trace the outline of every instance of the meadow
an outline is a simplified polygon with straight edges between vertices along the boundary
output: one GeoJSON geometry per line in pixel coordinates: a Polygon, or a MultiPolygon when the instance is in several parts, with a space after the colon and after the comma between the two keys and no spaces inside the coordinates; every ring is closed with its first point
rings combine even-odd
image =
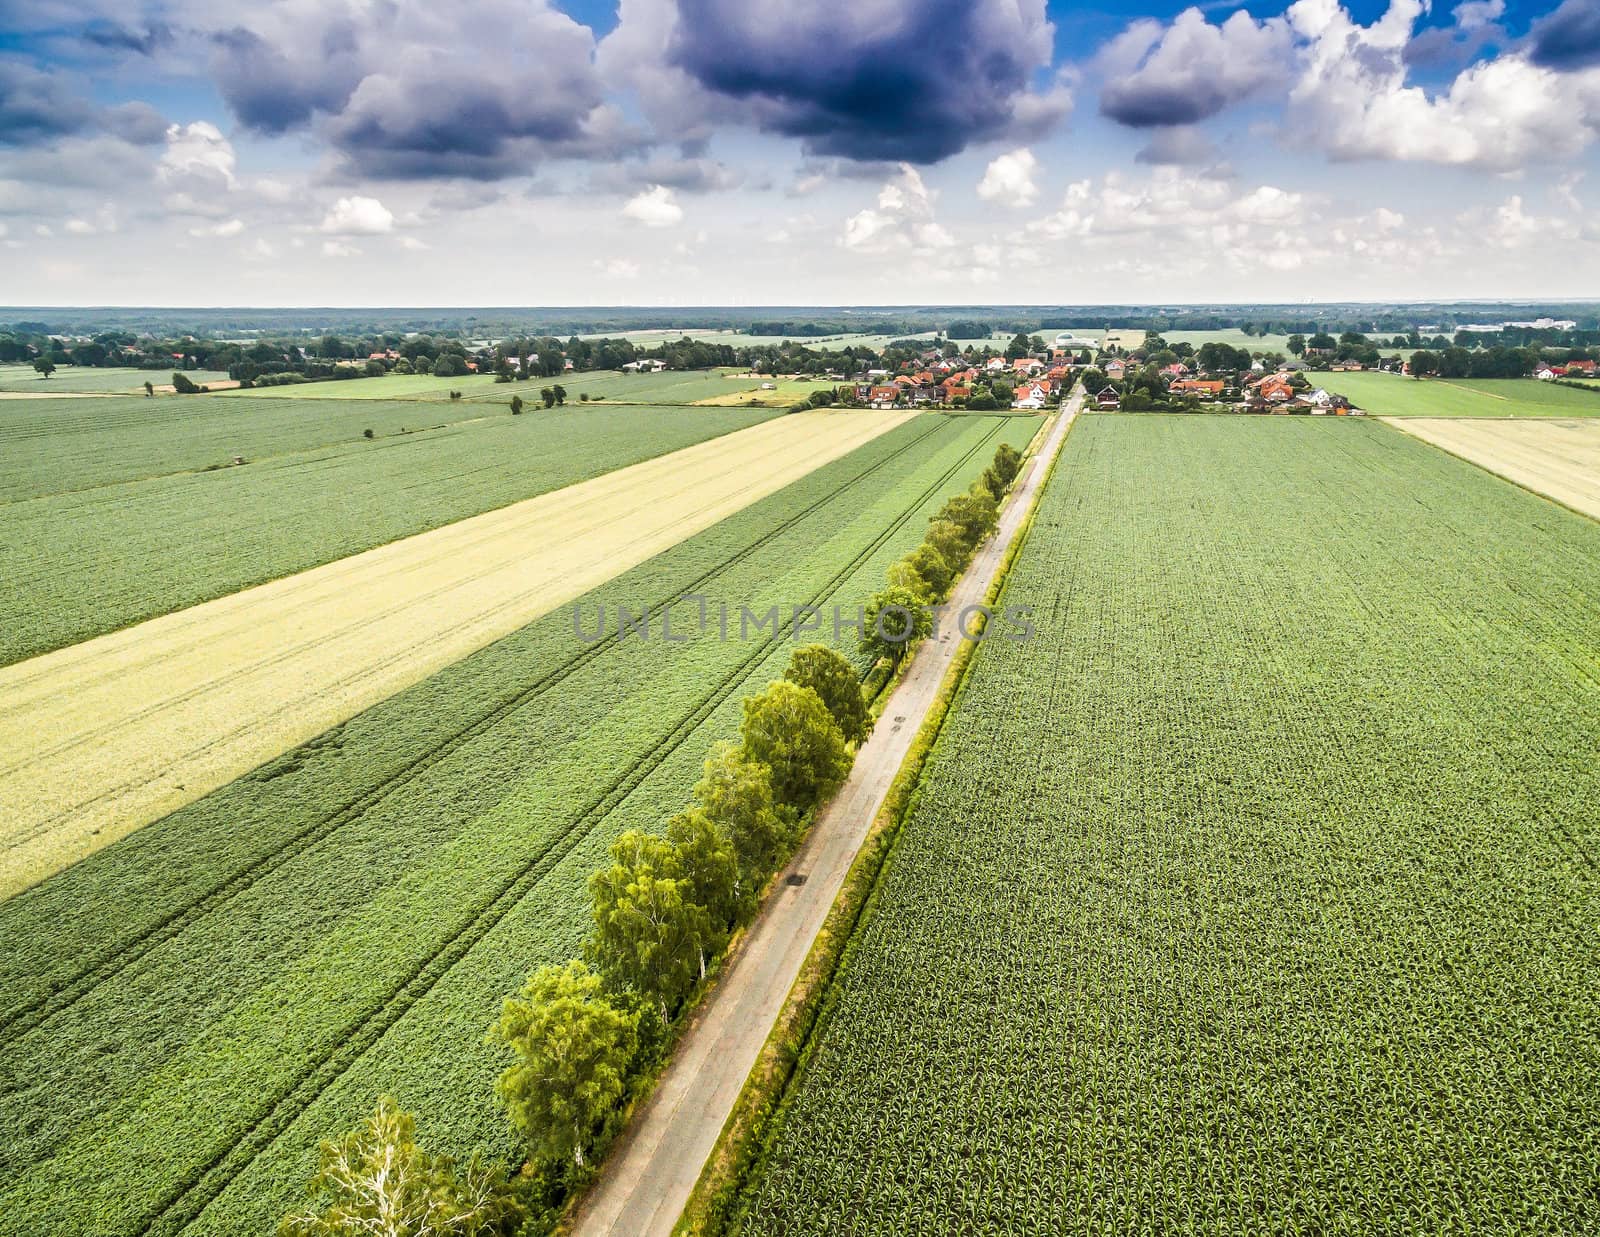
{"type": "MultiPolygon", "coordinates": [[[[221,443],[197,428],[194,448],[174,424],[140,422],[103,453],[125,457],[138,478],[104,483],[124,465],[118,459],[82,461],[69,423],[52,436],[24,440],[6,474],[7,485],[51,491],[0,504],[0,543],[7,547],[8,588],[0,599],[0,666],[500,507],[762,421],[774,414],[767,410],[580,406],[444,424],[461,410],[432,404],[413,407],[412,420],[439,427],[365,440],[355,426],[394,425],[405,412],[329,407],[327,433],[337,426],[341,441],[252,460],[244,466],[147,476],[168,442],[175,458],[190,465],[221,443]],[[38,451],[38,480],[28,463],[38,451]],[[78,488],[98,476],[96,489],[78,488]]],[[[324,428],[296,413],[279,444],[325,435],[324,428]]],[[[183,406],[202,421],[225,397],[194,397],[183,406]]],[[[153,409],[183,401],[147,401],[153,409]]]]}
{"type": "Polygon", "coordinates": [[[1035,607],[1036,641],[984,643],[939,740],[882,879],[843,960],[765,1156],[744,1191],[741,1233],[854,1232],[1460,1232],[1579,1233],[1600,1229],[1593,1143],[1600,1116],[1600,937],[1597,933],[1600,747],[1600,527],[1377,423],[1342,420],[1087,416],[1074,427],[1001,601],[1035,607]]]}
{"type": "Polygon", "coordinates": [[[462,401],[507,404],[515,394],[529,406],[538,406],[540,388],[559,384],[566,389],[569,403],[580,403],[583,395],[616,403],[687,404],[758,387],[763,379],[733,368],[629,374],[616,371],[588,371],[553,377],[534,376],[522,382],[499,383],[493,374],[470,374],[445,379],[426,374],[391,374],[379,377],[261,387],[215,393],[213,398],[250,400],[303,399],[449,401],[451,391],[460,391],[462,401]]]}
{"type": "MultiPolygon", "coordinates": [[[[108,394],[143,394],[143,385],[147,380],[157,387],[171,384],[171,369],[145,370],[128,367],[96,367],[60,366],[48,379],[37,373],[30,364],[2,364],[0,368],[0,392],[20,392],[32,394],[69,393],[108,394]]],[[[227,372],[192,370],[186,374],[196,385],[228,380],[227,372]]],[[[6,411],[0,402],[0,415],[6,411]]]]}
{"type": "MultiPolygon", "coordinates": [[[[0,959],[0,1234],[264,1233],[301,1195],[320,1139],[346,1128],[386,1092],[417,1112],[429,1146],[460,1154],[476,1146],[509,1155],[513,1136],[492,1095],[502,1053],[483,1037],[502,1000],[538,964],[571,956],[587,930],[586,879],[623,828],[655,825],[683,802],[712,741],[737,733],[742,697],[780,673],[791,644],[766,630],[724,641],[712,629],[671,648],[652,638],[577,640],[570,611],[549,614],[275,761],[0,905],[0,934],[17,945],[0,959]]],[[[919,416],[589,593],[577,611],[592,634],[597,607],[668,605],[688,592],[737,607],[861,605],[947,497],[976,478],[1002,440],[1021,446],[1039,426],[1035,419],[919,416]]],[[[678,632],[696,632],[697,602],[673,607],[678,632]]],[[[855,647],[826,625],[812,637],[855,647]]]]}
{"type": "Polygon", "coordinates": [[[1550,417],[1600,416],[1600,391],[1590,392],[1531,379],[1416,379],[1382,372],[1308,374],[1313,383],[1349,398],[1355,405],[1375,415],[1435,417],[1550,417]]]}

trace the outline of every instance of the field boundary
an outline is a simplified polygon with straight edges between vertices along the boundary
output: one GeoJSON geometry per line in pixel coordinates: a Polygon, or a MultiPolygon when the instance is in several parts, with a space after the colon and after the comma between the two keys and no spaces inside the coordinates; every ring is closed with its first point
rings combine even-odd
{"type": "MultiPolygon", "coordinates": [[[[1449,420],[1467,420],[1467,418],[1428,418],[1379,416],[1374,419],[1407,437],[1488,474],[1501,481],[1514,486],[1542,500],[1580,517],[1600,522],[1600,515],[1583,509],[1499,471],[1452,448],[1408,428],[1405,422],[1436,419],[1449,420]]],[[[1532,422],[1534,418],[1474,418],[1474,420],[1532,422]]],[[[1540,420],[1559,422],[1560,418],[1545,418],[1540,420]]],[[[1585,418],[1572,418],[1581,422],[1585,418]]]]}
{"type": "MultiPolygon", "coordinates": [[[[904,825],[918,801],[922,773],[936,750],[948,716],[965,694],[978,643],[964,642],[878,813],[773,1028],[673,1231],[675,1237],[720,1237],[737,1219],[734,1208],[746,1183],[763,1162],[780,1121],[793,1082],[799,1077],[833,1008],[836,976],[853,950],[858,931],[874,910],[881,881],[899,845],[904,825]]],[[[1003,596],[1013,564],[1026,545],[1043,496],[1062,454],[1060,450],[1047,466],[1031,508],[1010,544],[984,602],[993,608],[1003,596]]],[[[1029,458],[1035,458],[1040,441],[1055,424],[1052,416],[1030,446],[1029,458]]]]}

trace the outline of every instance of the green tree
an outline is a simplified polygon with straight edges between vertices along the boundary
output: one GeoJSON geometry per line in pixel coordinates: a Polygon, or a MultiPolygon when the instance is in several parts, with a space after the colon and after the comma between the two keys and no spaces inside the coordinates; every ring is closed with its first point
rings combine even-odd
{"type": "Polygon", "coordinates": [[[940,551],[925,539],[905,560],[910,568],[928,585],[930,598],[941,599],[946,596],[954,578],[953,569],[940,551]]]}
{"type": "Polygon", "coordinates": [[[832,716],[846,742],[855,742],[864,738],[867,731],[868,715],[855,667],[837,651],[819,642],[795,649],[784,675],[785,680],[814,691],[832,716]]]}
{"type": "Polygon", "coordinates": [[[967,554],[996,526],[998,515],[997,504],[993,495],[986,490],[980,493],[975,490],[954,496],[943,505],[937,518],[948,520],[960,530],[967,554]]]}
{"type": "Polygon", "coordinates": [[[1018,359],[1029,355],[1032,346],[1030,338],[1025,332],[1018,332],[1007,346],[1005,355],[1009,359],[1018,359]]]}
{"type": "Polygon", "coordinates": [[[55,364],[47,357],[41,357],[33,361],[32,368],[45,379],[49,379],[56,369],[55,364]]]}
{"type": "Polygon", "coordinates": [[[549,387],[544,387],[540,389],[540,396],[544,406],[548,409],[554,406],[555,402],[555,398],[554,391],[549,387]]]}
{"type": "Polygon", "coordinates": [[[556,384],[551,389],[555,404],[559,405],[563,405],[567,396],[567,391],[562,385],[556,384]]]}
{"type": "Polygon", "coordinates": [[[1012,483],[1020,471],[1021,465],[1021,456],[1015,447],[1008,443],[1003,443],[997,448],[993,462],[993,467],[1007,487],[1012,483]]]}
{"type": "Polygon", "coordinates": [[[514,395],[510,402],[510,410],[512,415],[519,415],[523,412],[524,403],[520,395],[514,395]]]}
{"type": "Polygon", "coordinates": [[[965,406],[971,411],[986,411],[995,410],[1000,407],[999,402],[991,390],[985,387],[978,387],[967,400],[965,406]]]}
{"type": "Polygon", "coordinates": [[[948,518],[938,517],[931,521],[925,533],[924,543],[933,548],[947,564],[952,577],[967,563],[971,548],[962,529],[948,518]]]}
{"type": "Polygon", "coordinates": [[[749,759],[739,745],[723,742],[716,745],[703,764],[703,776],[694,789],[695,804],[732,841],[738,858],[742,897],[751,897],[773,870],[788,836],[783,822],[775,807],[769,767],[749,759]]]}
{"type": "Polygon", "coordinates": [[[199,387],[183,373],[175,370],[172,374],[172,384],[176,393],[181,394],[193,394],[199,391],[199,387]]]}
{"type": "Polygon", "coordinates": [[[886,658],[896,667],[918,642],[931,634],[933,622],[932,614],[913,591],[900,587],[892,586],[873,597],[866,609],[861,645],[864,651],[875,660],[886,658]]]}
{"type": "Polygon", "coordinates": [[[628,1072],[637,1050],[638,1012],[619,1009],[602,993],[602,978],[579,960],[540,968],[530,977],[518,996],[506,999],[500,1017],[490,1029],[489,1038],[510,1047],[517,1059],[497,1081],[497,1092],[513,1125],[530,1140],[533,1158],[543,1163],[584,1165],[598,1133],[625,1090],[628,1072]]]}
{"type": "Polygon", "coordinates": [[[998,503],[1005,493],[1006,484],[992,464],[985,468],[979,479],[979,483],[985,491],[998,503]]]}
{"type": "Polygon", "coordinates": [[[851,761],[842,732],[816,691],[779,680],[743,702],[742,743],[746,757],[770,768],[775,804],[791,810],[797,817],[833,792],[847,775],[851,761]]]}
{"type": "Polygon", "coordinates": [[[685,896],[694,904],[704,909],[708,917],[710,930],[703,947],[702,976],[706,956],[714,956],[725,947],[729,930],[739,917],[741,887],[738,854],[730,837],[724,833],[701,807],[693,805],[669,819],[665,840],[674,848],[679,880],[685,884],[685,896]]]}
{"type": "Polygon", "coordinates": [[[703,970],[713,931],[708,910],[692,901],[690,883],[682,877],[676,849],[664,838],[638,830],[628,830],[610,848],[612,864],[592,876],[589,883],[595,930],[590,946],[594,958],[610,980],[656,1005],[663,1021],[668,1021],[703,970]]]}
{"type": "Polygon", "coordinates": [[[486,1166],[476,1155],[459,1169],[449,1157],[432,1155],[416,1144],[415,1119],[388,1096],[382,1096],[372,1117],[337,1141],[323,1141],[319,1155],[319,1167],[309,1186],[314,1200],[308,1209],[285,1216],[278,1226],[279,1237],[359,1237],[370,1234],[401,1237],[487,1237],[512,1232],[523,1214],[501,1165],[486,1166]]]}
{"type": "Polygon", "coordinates": [[[1306,349],[1306,339],[1304,335],[1296,333],[1289,336],[1286,345],[1287,351],[1297,357],[1303,356],[1306,349]]]}
{"type": "Polygon", "coordinates": [[[153,385],[151,381],[147,380],[142,384],[147,398],[153,398],[153,385]]]}

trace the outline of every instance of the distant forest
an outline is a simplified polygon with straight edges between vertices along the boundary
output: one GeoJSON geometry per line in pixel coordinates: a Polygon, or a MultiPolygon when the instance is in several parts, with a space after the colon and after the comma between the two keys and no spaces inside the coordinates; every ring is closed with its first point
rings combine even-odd
{"type": "Polygon", "coordinates": [[[651,330],[736,330],[751,334],[805,339],[851,333],[905,335],[939,331],[957,338],[977,338],[992,331],[1040,333],[1072,328],[1148,329],[1156,332],[1242,328],[1256,334],[1335,333],[1401,334],[1426,327],[1448,334],[1456,327],[1545,317],[1576,321],[1579,331],[1600,329],[1600,302],[1477,302],[1165,305],[758,307],[298,308],[0,307],[0,322],[18,334],[86,336],[109,330],[160,336],[228,337],[257,332],[274,336],[419,332],[467,337],[600,335],[651,330]]]}

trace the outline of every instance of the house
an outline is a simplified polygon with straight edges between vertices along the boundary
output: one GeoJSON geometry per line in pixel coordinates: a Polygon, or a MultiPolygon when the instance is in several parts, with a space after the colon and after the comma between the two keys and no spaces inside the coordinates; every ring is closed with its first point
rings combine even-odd
{"type": "Polygon", "coordinates": [[[1044,407],[1049,396],[1049,388],[1041,383],[1029,383],[1017,388],[1012,407],[1037,411],[1044,407]]]}
{"type": "Polygon", "coordinates": [[[895,384],[871,386],[868,393],[868,402],[875,407],[893,407],[900,399],[902,388],[895,384]]]}
{"type": "Polygon", "coordinates": [[[1013,372],[1019,376],[1030,377],[1042,371],[1046,368],[1042,362],[1030,357],[1016,359],[1012,365],[1013,372]]]}
{"type": "Polygon", "coordinates": [[[1171,378],[1183,378],[1190,374],[1190,369],[1183,362],[1175,362],[1162,368],[1161,373],[1171,378]]]}
{"type": "Polygon", "coordinates": [[[1271,404],[1283,404],[1294,398],[1295,392],[1288,378],[1281,375],[1272,375],[1252,384],[1252,390],[1257,398],[1271,404]]]}
{"type": "Polygon", "coordinates": [[[1552,380],[1558,376],[1557,370],[1546,364],[1541,364],[1534,372],[1534,376],[1537,380],[1546,381],[1552,380]]]}
{"type": "Polygon", "coordinates": [[[1181,379],[1171,383],[1168,389],[1172,392],[1214,398],[1220,397],[1225,389],[1226,383],[1221,379],[1181,379]]]}
{"type": "Polygon", "coordinates": [[[654,373],[663,371],[666,367],[665,362],[659,359],[638,359],[624,364],[621,368],[622,372],[635,373],[654,373]]]}
{"type": "Polygon", "coordinates": [[[971,397],[973,387],[966,385],[948,385],[944,385],[945,398],[947,402],[952,402],[958,399],[966,399],[971,397]]]}
{"type": "Polygon", "coordinates": [[[1120,406],[1120,398],[1118,393],[1113,387],[1107,386],[1096,395],[1096,407],[1103,409],[1109,408],[1114,409],[1120,406]]]}
{"type": "Polygon", "coordinates": [[[1597,364],[1594,360],[1580,359],[1568,361],[1565,367],[1568,377],[1579,375],[1587,377],[1595,377],[1597,372],[1597,364]]]}
{"type": "Polygon", "coordinates": [[[993,373],[998,373],[1008,369],[1008,364],[1004,357],[992,357],[985,364],[984,368],[986,372],[993,373]]]}
{"type": "Polygon", "coordinates": [[[1363,364],[1353,360],[1345,360],[1343,361],[1337,361],[1330,365],[1330,371],[1335,372],[1359,372],[1365,369],[1363,364]]]}
{"type": "Polygon", "coordinates": [[[1119,359],[1113,359],[1104,365],[1103,370],[1107,377],[1119,380],[1124,377],[1127,369],[1127,364],[1119,359]]]}

